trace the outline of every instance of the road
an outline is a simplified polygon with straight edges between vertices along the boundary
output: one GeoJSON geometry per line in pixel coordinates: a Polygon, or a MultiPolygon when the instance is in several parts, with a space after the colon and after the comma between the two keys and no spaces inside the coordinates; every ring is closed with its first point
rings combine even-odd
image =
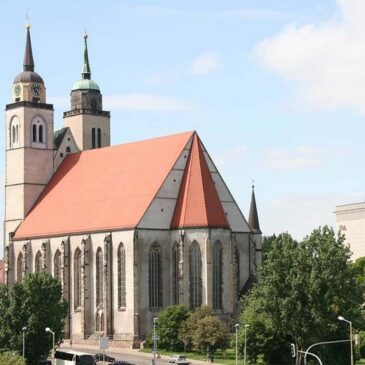
{"type": "MultiPolygon", "coordinates": [[[[151,365],[152,361],[152,354],[142,353],[137,350],[125,349],[112,348],[104,352],[108,355],[116,358],[116,360],[122,360],[133,363],[139,365],[151,365]]],[[[99,353],[103,352],[94,346],[75,346],[74,344],[73,348],[75,351],[79,351],[94,354],[99,353]]],[[[156,365],[168,365],[167,356],[162,356],[164,357],[156,360],[156,365]]],[[[69,346],[60,346],[64,349],[69,349],[69,346]]],[[[99,362],[98,364],[103,364],[103,362],[99,362]]]]}

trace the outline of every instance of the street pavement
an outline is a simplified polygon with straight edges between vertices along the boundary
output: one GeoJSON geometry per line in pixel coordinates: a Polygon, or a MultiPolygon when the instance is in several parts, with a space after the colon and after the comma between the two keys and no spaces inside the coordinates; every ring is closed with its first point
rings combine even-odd
{"type": "MultiPolygon", "coordinates": [[[[117,360],[122,360],[133,363],[137,365],[151,365],[153,356],[151,353],[145,353],[140,351],[136,349],[122,348],[111,348],[105,351],[105,353],[113,357],[117,360]]],[[[88,345],[73,345],[72,347],[75,351],[79,351],[94,354],[104,352],[96,346],[88,345]]],[[[162,355],[156,359],[156,365],[168,365],[168,356],[162,355]]],[[[208,364],[204,361],[193,360],[187,359],[193,365],[206,365],[208,364]]],[[[61,349],[70,349],[70,345],[65,345],[61,344],[61,349]]],[[[100,365],[108,363],[98,362],[100,365]]]]}

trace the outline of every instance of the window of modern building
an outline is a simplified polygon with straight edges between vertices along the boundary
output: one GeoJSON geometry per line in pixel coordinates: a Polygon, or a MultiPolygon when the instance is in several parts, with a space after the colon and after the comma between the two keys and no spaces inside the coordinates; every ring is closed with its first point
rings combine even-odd
{"type": "Polygon", "coordinates": [[[158,308],[162,307],[162,267],[160,247],[158,243],[154,242],[150,247],[149,256],[149,304],[150,308],[158,308]]]}
{"type": "Polygon", "coordinates": [[[96,252],[96,304],[97,306],[102,305],[103,301],[103,253],[101,248],[99,247],[96,252]]]}
{"type": "Polygon", "coordinates": [[[220,241],[216,241],[213,246],[212,258],[213,274],[213,309],[217,310],[221,310],[222,308],[223,282],[222,274],[223,264],[223,254],[222,245],[220,241]]]}
{"type": "Polygon", "coordinates": [[[179,247],[178,243],[175,242],[172,249],[172,303],[175,304],[179,304],[179,268],[180,254],[179,247]]]}
{"type": "Polygon", "coordinates": [[[190,305],[191,309],[202,306],[202,273],[201,275],[202,267],[201,252],[199,244],[195,240],[190,247],[189,263],[190,269],[190,305]]]}
{"type": "Polygon", "coordinates": [[[74,259],[74,308],[76,309],[80,307],[81,307],[81,251],[78,247],[75,252],[74,259]]]}
{"type": "Polygon", "coordinates": [[[124,243],[120,243],[118,250],[118,305],[119,309],[124,309],[126,306],[126,269],[125,252],[125,248],[123,244],[124,243]]]}

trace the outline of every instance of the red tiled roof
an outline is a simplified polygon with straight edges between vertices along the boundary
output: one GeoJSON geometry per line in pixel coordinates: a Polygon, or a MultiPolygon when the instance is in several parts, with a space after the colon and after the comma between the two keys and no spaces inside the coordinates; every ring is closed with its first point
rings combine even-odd
{"type": "Polygon", "coordinates": [[[71,154],[67,156],[28,215],[16,231],[14,239],[25,239],[37,237],[46,237],[136,227],[184,148],[193,134],[193,131],[179,134],[105,148],[71,154]]]}
{"type": "Polygon", "coordinates": [[[184,173],[182,184],[171,225],[172,228],[182,227],[219,227],[230,228],[210,172],[203,152],[199,138],[195,132],[191,150],[184,173]]]}

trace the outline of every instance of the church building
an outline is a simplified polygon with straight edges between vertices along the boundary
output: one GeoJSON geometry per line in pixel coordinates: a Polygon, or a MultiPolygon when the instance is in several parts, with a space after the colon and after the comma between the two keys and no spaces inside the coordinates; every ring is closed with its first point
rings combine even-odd
{"type": "Polygon", "coordinates": [[[29,273],[46,272],[60,280],[64,298],[70,303],[65,325],[65,338],[77,341],[97,339],[101,335],[108,336],[122,346],[137,346],[151,328],[153,319],[162,308],[175,304],[183,304],[191,310],[206,304],[223,320],[230,324],[239,311],[238,296],[246,291],[256,281],[257,269],[261,263],[261,233],[253,189],[248,222],[244,217],[198,134],[194,131],[112,146],[110,144],[110,112],[103,110],[102,94],[97,83],[92,80],[88,55],[87,34],[84,35],[84,55],[81,79],[75,82],[71,91],[70,109],[63,114],[63,129],[54,131],[53,105],[47,103],[45,82],[35,70],[29,25],[27,25],[23,70],[14,80],[11,103],[6,106],[6,149],[4,247],[4,280],[9,287],[29,273]]]}

